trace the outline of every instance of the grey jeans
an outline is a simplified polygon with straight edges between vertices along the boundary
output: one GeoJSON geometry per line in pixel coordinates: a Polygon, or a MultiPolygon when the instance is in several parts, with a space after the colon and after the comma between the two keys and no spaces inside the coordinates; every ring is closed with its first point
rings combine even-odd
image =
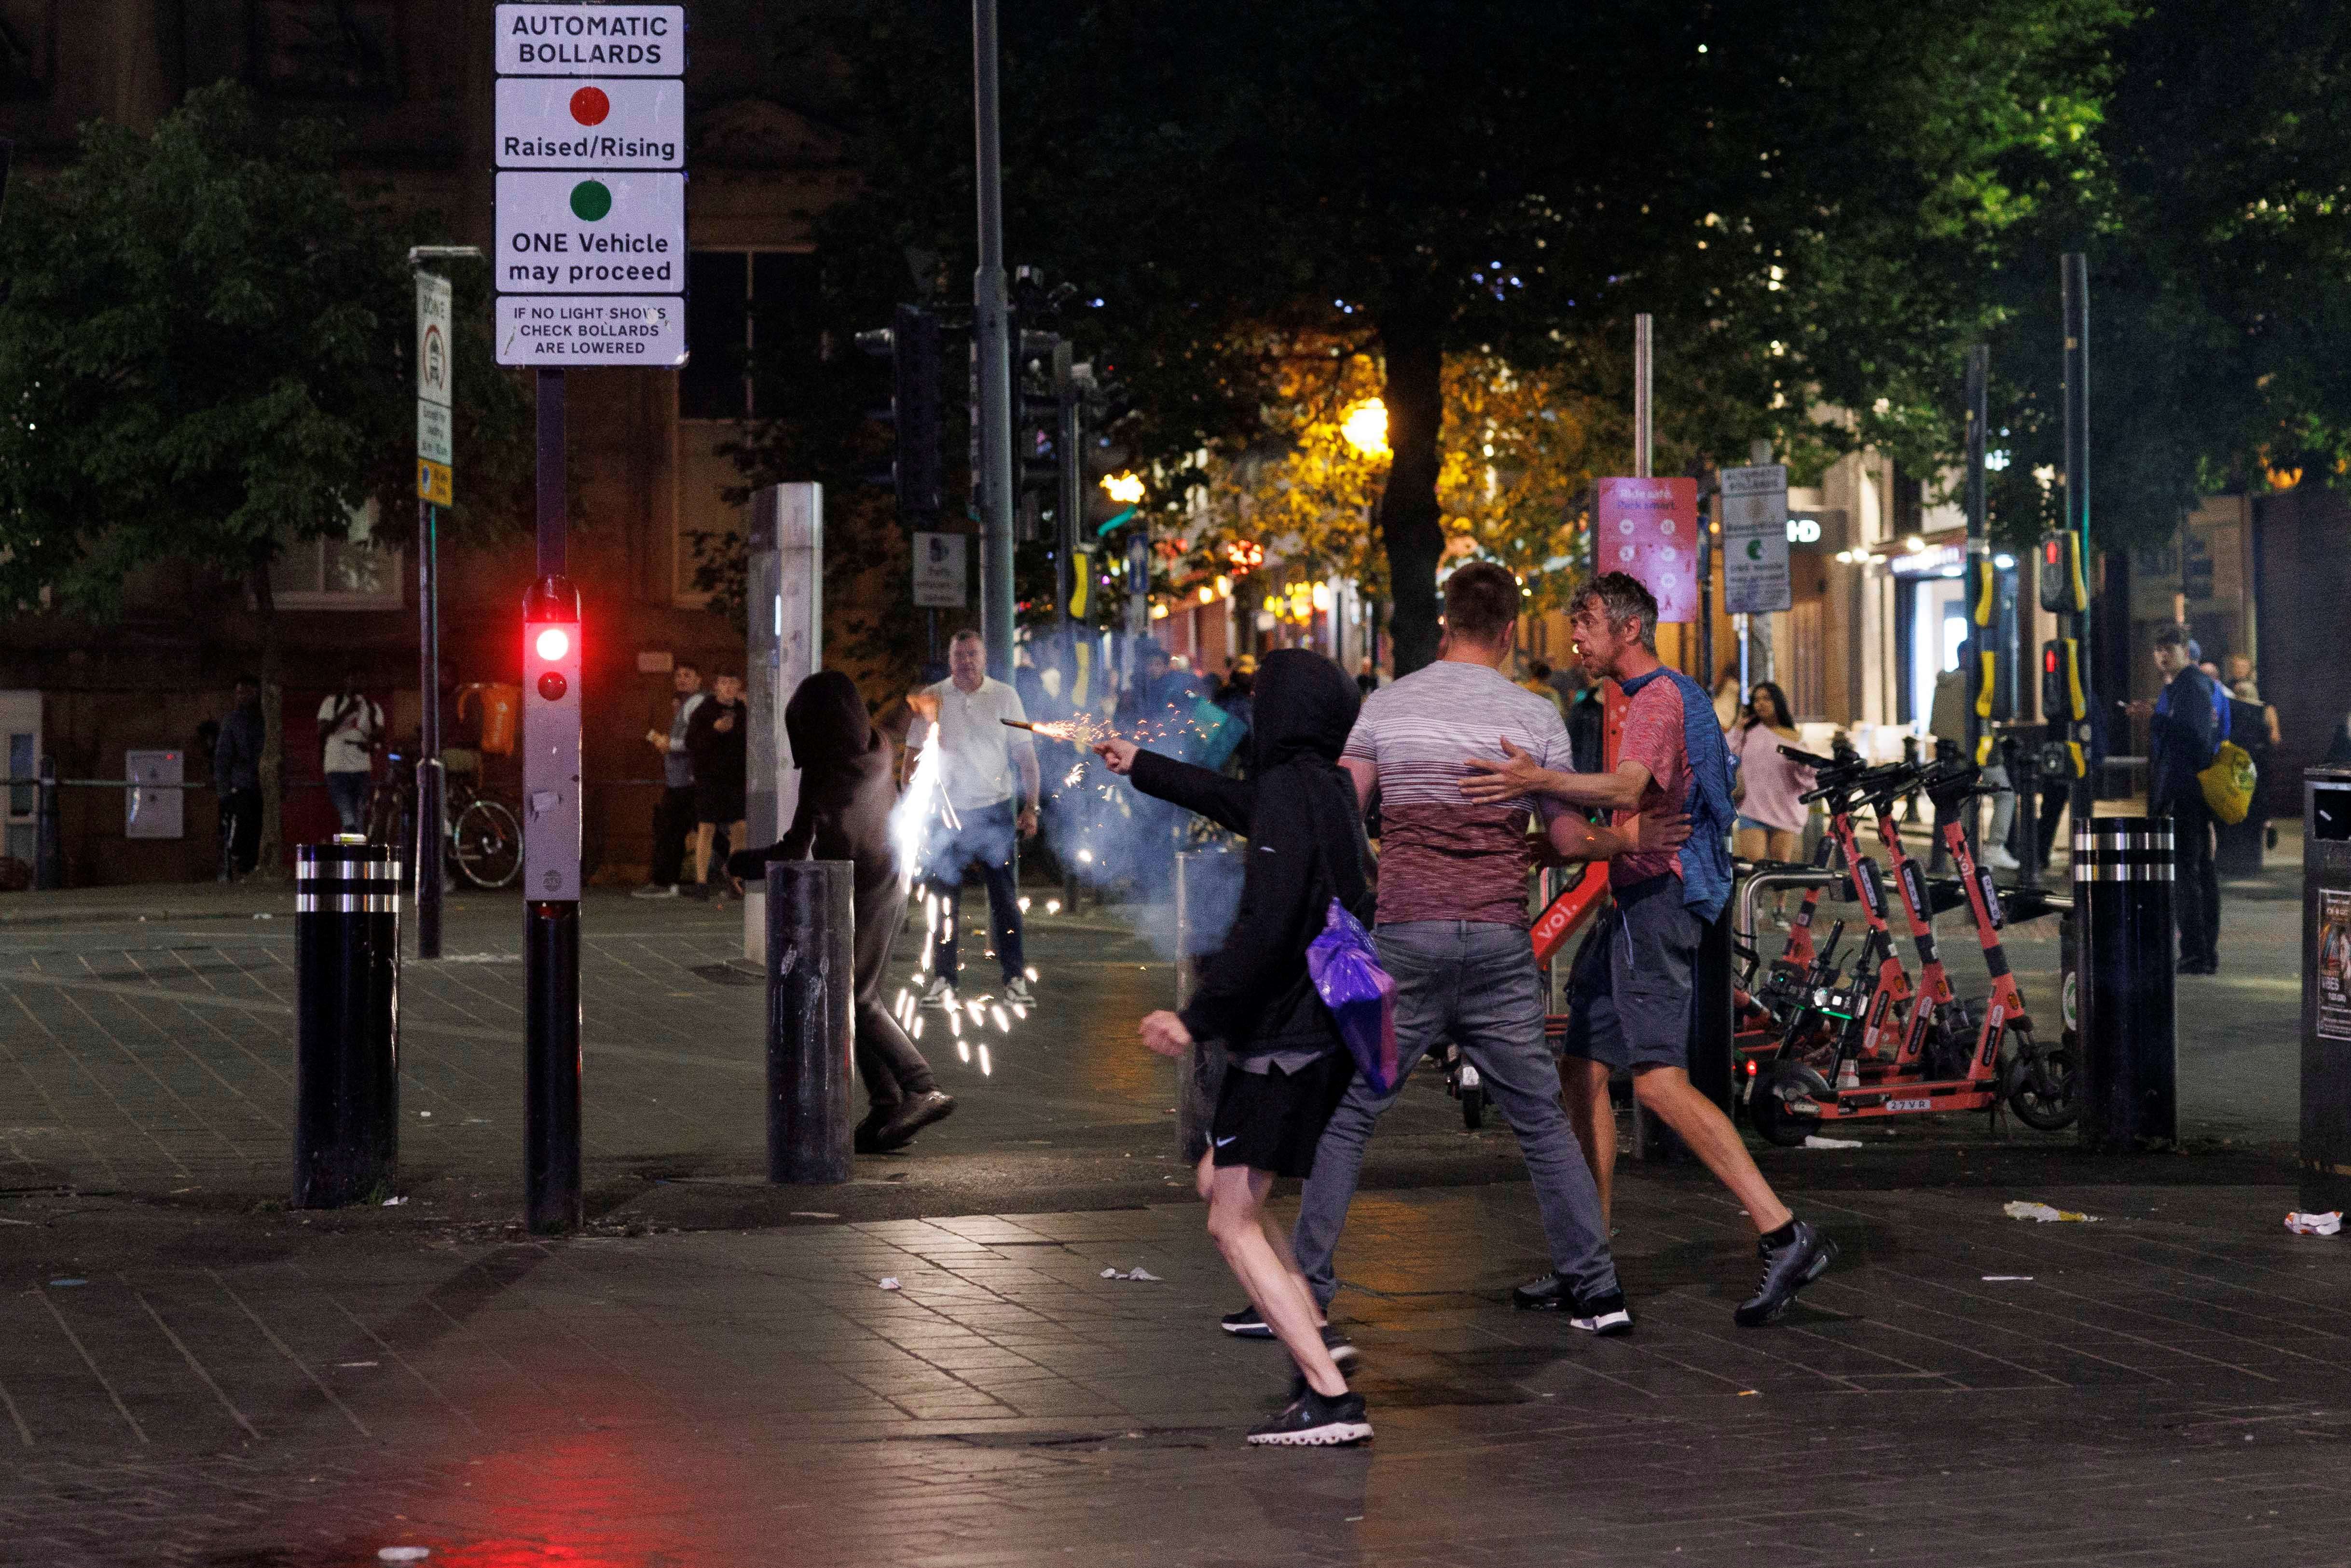
{"type": "Polygon", "coordinates": [[[1387,1096],[1374,1095],[1358,1075],[1321,1137],[1293,1237],[1294,1252],[1318,1300],[1326,1310],[1337,1291],[1334,1255],[1373,1127],[1401,1092],[1404,1077],[1433,1044],[1448,1038],[1458,1043],[1481,1077],[1487,1092],[1517,1134],[1533,1184],[1552,1266],[1583,1296],[1618,1289],[1595,1185],[1562,1104],[1559,1071],[1544,1040],[1545,1004],[1528,933],[1522,926],[1443,920],[1381,925],[1374,935],[1384,966],[1395,981],[1399,1083],[1387,1096]]]}

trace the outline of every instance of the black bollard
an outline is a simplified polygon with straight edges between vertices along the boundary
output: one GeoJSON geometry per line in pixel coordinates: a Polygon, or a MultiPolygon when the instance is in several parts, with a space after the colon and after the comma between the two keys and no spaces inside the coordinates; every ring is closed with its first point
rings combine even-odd
{"type": "Polygon", "coordinates": [[[2312,1213],[2351,1208],[2351,768],[2322,767],[2304,770],[2303,959],[2303,996],[2300,1068],[2300,1207],[2312,1213]]]}
{"type": "Polygon", "coordinates": [[[2171,824],[2164,818],[2095,817],[2078,824],[2073,838],[2073,873],[2076,915],[2085,937],[2076,990],[2080,1022],[2083,1143],[2093,1149],[2123,1153],[2177,1141],[2175,978],[2172,900],[2173,851],[2171,824]]]}
{"type": "Polygon", "coordinates": [[[768,1035],[767,1043],[768,1169],[771,1182],[801,1184],[844,1183],[852,1176],[854,960],[853,866],[846,861],[774,861],[767,866],[768,1035]]]}
{"type": "Polygon", "coordinates": [[[298,1034],[293,1203],[297,1207],[331,1207],[388,1197],[398,1151],[399,865],[388,846],[341,840],[297,849],[298,1034]]]}
{"type": "Polygon", "coordinates": [[[526,1225],[532,1234],[557,1234],[577,1229],[582,1221],[580,1012],[579,987],[580,906],[577,901],[527,901],[525,943],[527,1027],[526,1071],[526,1225]]]}

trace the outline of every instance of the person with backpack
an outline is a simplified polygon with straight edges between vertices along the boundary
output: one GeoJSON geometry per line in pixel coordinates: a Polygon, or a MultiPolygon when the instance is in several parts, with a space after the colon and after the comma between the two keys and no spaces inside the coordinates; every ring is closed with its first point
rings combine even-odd
{"type": "Polygon", "coordinates": [[[2196,665],[2190,633],[2174,623],[2156,632],[2151,658],[2166,684],[2157,699],[2131,702],[2126,711],[2150,724],[2149,814],[2168,817],[2172,824],[2174,863],[2173,901],[2179,943],[2179,973],[2189,976],[2217,973],[2217,940],[2220,925],[2219,884],[2214,857],[2215,818],[2205,799],[2198,775],[2210,766],[2229,737],[2230,713],[2217,683],[2196,665]]]}
{"type": "Polygon", "coordinates": [[[1112,738],[1093,747],[1113,773],[1130,778],[1136,790],[1206,817],[1249,840],[1239,905],[1221,948],[1201,962],[1193,998],[1181,1011],[1154,1011],[1140,1021],[1143,1042],[1155,1053],[1178,1058],[1196,1041],[1220,1041],[1229,1055],[1196,1185],[1209,1206],[1207,1228],[1222,1256],[1298,1369],[1290,1401],[1278,1415],[1248,1434],[1252,1446],[1323,1446],[1358,1443],[1374,1436],[1363,1398],[1348,1389],[1332,1349],[1352,1355],[1352,1346],[1325,1326],[1307,1280],[1282,1238],[1265,1224],[1265,1203],[1277,1176],[1307,1177],[1324,1128],[1357,1073],[1354,1061],[1309,975],[1308,950],[1335,902],[1361,918],[1371,915],[1369,854],[1353,784],[1337,764],[1361,703],[1355,685],[1337,665],[1310,651],[1290,648],[1267,654],[1255,683],[1252,767],[1239,780],[1112,738]]]}

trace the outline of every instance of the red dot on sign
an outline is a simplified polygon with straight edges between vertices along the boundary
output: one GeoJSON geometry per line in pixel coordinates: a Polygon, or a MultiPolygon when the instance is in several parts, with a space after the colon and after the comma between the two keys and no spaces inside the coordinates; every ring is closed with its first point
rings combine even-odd
{"type": "Polygon", "coordinates": [[[601,124],[609,115],[611,105],[608,95],[602,89],[591,86],[580,88],[569,99],[569,110],[576,122],[586,127],[601,124]]]}

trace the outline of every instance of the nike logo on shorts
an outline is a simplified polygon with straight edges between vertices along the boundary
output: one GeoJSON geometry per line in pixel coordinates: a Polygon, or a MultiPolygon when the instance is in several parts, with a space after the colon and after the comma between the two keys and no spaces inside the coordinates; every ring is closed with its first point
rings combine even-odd
{"type": "Polygon", "coordinates": [[[1215,1146],[1221,1148],[1237,1140],[1237,1134],[1214,1140],[1215,1146]]]}

